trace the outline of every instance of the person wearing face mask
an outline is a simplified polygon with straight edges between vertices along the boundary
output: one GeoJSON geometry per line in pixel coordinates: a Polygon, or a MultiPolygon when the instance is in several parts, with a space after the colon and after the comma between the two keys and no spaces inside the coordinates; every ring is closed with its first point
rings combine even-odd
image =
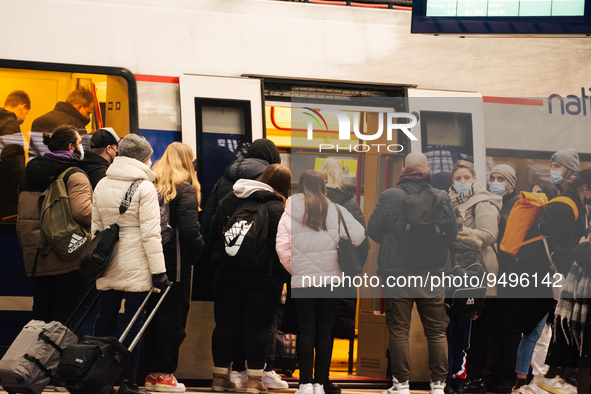
{"type": "Polygon", "coordinates": [[[89,89],[81,87],[68,95],[65,102],[61,101],[57,102],[53,110],[35,119],[32,124],[31,130],[34,132],[48,132],[52,130],[56,127],[65,124],[74,126],[80,134],[86,134],[86,127],[90,122],[90,116],[94,109],[94,97],[92,93],[89,89]]]}
{"type": "Polygon", "coordinates": [[[565,191],[568,187],[563,185],[564,181],[569,179],[574,173],[580,170],[580,165],[578,153],[574,148],[570,148],[555,152],[552,156],[550,162],[551,169],[550,174],[551,180],[555,185],[565,191]]]}
{"type": "MultiPolygon", "coordinates": [[[[499,298],[490,298],[487,307],[487,329],[490,340],[490,358],[491,364],[489,369],[491,376],[491,389],[495,392],[511,392],[513,384],[516,378],[515,371],[518,347],[521,339],[521,332],[509,324],[508,317],[516,300],[510,298],[499,298]]],[[[515,190],[516,178],[515,170],[507,164],[501,164],[494,167],[491,172],[489,188],[492,193],[503,198],[500,214],[499,231],[495,248],[497,254],[499,275],[506,273],[515,264],[516,258],[500,250],[499,246],[504,235],[508,217],[514,205],[520,198],[520,192],[515,190]]],[[[498,293],[502,296],[508,296],[504,287],[498,287],[498,293]]]]}
{"type": "MultiPolygon", "coordinates": [[[[473,164],[464,160],[460,160],[452,167],[452,179],[454,183],[450,189],[450,197],[453,204],[464,218],[464,230],[482,241],[481,251],[486,271],[493,274],[498,275],[498,261],[493,247],[497,240],[499,228],[500,212],[502,205],[502,197],[491,193],[477,181],[473,164]]],[[[481,316],[473,322],[470,344],[467,360],[467,380],[464,391],[470,393],[482,393],[487,391],[484,382],[484,371],[488,357],[488,336],[486,330],[486,311],[488,307],[489,298],[487,298],[487,305],[481,316]]],[[[487,289],[487,297],[497,296],[497,288],[490,285],[487,289]]]]}
{"type": "Polygon", "coordinates": [[[90,150],[85,156],[84,160],[85,164],[85,170],[89,177],[93,188],[93,191],[99,181],[106,176],[106,171],[117,155],[119,138],[115,131],[110,127],[104,127],[95,132],[89,142],[90,150]]]}
{"type": "MultiPolygon", "coordinates": [[[[89,228],[91,224],[92,202],[92,189],[86,173],[81,169],[81,137],[73,126],[60,126],[53,133],[44,135],[44,142],[50,150],[41,157],[36,157],[28,163],[19,186],[19,194],[17,228],[17,235],[23,251],[23,258],[27,275],[31,277],[39,238],[39,197],[49,187],[50,181],[67,170],[63,178],[67,191],[72,215],[75,221],[89,228]]],[[[83,296],[88,284],[79,271],[79,258],[65,262],[48,244],[40,253],[35,273],[32,279],[33,287],[33,304],[32,319],[37,320],[66,322],[83,296]]]]}

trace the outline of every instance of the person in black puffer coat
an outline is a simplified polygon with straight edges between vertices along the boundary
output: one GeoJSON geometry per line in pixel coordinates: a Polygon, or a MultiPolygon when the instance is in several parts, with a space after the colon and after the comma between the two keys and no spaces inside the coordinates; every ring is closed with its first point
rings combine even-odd
{"type": "Polygon", "coordinates": [[[116,156],[118,150],[117,146],[120,139],[114,130],[110,127],[104,127],[95,132],[89,142],[90,150],[84,157],[85,171],[89,177],[93,190],[100,180],[106,176],[106,171],[116,156]]]}
{"type": "MultiPolygon", "coordinates": [[[[184,391],[184,385],[176,380],[173,374],[178,366],[179,349],[186,335],[185,328],[190,305],[191,277],[191,268],[198,260],[204,246],[198,218],[200,195],[200,186],[192,164],[193,154],[191,147],[183,143],[175,142],[169,145],[161,159],[154,165],[153,170],[156,175],[156,188],[162,201],[160,210],[165,209],[164,204],[168,204],[170,215],[168,225],[177,231],[163,246],[167,275],[174,284],[165,300],[158,310],[146,332],[145,365],[149,373],[146,378],[145,387],[178,392],[184,391]]],[[[148,312],[154,308],[158,297],[150,300],[147,308],[148,312]]]]}
{"type": "Polygon", "coordinates": [[[80,134],[86,134],[86,127],[90,122],[90,116],[94,109],[94,97],[91,91],[85,88],[79,88],[69,94],[65,102],[61,101],[57,102],[53,110],[39,117],[33,121],[31,129],[34,132],[50,132],[57,127],[65,124],[74,126],[80,134]]]}
{"type": "MultiPolygon", "coordinates": [[[[319,169],[326,183],[327,196],[330,201],[345,207],[361,225],[366,228],[365,218],[360,206],[355,200],[354,196],[348,192],[343,184],[341,167],[334,159],[328,158],[319,169]]],[[[347,339],[352,340],[355,334],[355,320],[357,301],[357,293],[356,288],[346,289],[345,298],[342,298],[335,319],[333,326],[332,333],[333,344],[335,338],[347,339]]],[[[364,240],[356,249],[361,261],[365,264],[370,247],[369,240],[366,236],[364,240]]],[[[341,391],[340,387],[336,385],[329,380],[329,367],[324,383],[324,390],[326,394],[339,394],[341,391]]]]}
{"type": "Polygon", "coordinates": [[[269,165],[274,164],[281,164],[281,159],[277,147],[271,140],[264,138],[254,141],[248,150],[246,158],[236,160],[227,167],[222,176],[215,185],[208,199],[202,215],[202,232],[206,240],[212,219],[216,212],[218,204],[227,194],[231,192],[235,182],[240,179],[248,179],[257,180],[269,165]]]}

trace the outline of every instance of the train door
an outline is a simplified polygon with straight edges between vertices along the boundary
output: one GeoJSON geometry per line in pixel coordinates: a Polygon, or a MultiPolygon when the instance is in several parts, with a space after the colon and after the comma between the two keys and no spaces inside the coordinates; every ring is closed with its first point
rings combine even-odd
{"type": "MultiPolygon", "coordinates": [[[[205,207],[213,187],[229,164],[238,158],[244,157],[251,142],[264,136],[264,116],[261,80],[253,79],[183,74],[179,80],[182,135],[182,141],[190,145],[195,153],[197,162],[197,171],[202,193],[201,208],[205,207]]],[[[199,264],[199,275],[194,275],[191,307],[187,324],[187,336],[181,349],[179,368],[175,374],[181,379],[210,379],[213,362],[211,355],[211,335],[215,325],[213,317],[212,287],[213,271],[207,268],[208,264],[199,264]]],[[[200,262],[209,257],[205,254],[201,258],[200,262]]]]}

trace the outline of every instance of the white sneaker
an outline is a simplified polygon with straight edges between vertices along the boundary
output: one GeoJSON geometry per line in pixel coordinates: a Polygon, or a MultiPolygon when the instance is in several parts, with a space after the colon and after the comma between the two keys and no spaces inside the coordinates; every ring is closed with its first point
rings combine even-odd
{"type": "Polygon", "coordinates": [[[295,394],[314,394],[314,387],[312,383],[307,383],[309,384],[300,384],[298,390],[296,390],[295,394]]]}
{"type": "Polygon", "coordinates": [[[288,389],[289,387],[288,383],[282,380],[280,376],[273,370],[269,371],[263,371],[263,382],[268,389],[288,389]]]}
{"type": "Polygon", "coordinates": [[[319,384],[320,383],[315,383],[313,386],[313,394],[325,394],[323,385],[319,384]]]}
{"type": "Polygon", "coordinates": [[[533,384],[533,380],[532,383],[528,384],[529,385],[524,385],[518,388],[513,387],[512,390],[511,394],[539,394],[539,393],[535,391],[533,384]]]}
{"type": "Polygon", "coordinates": [[[393,386],[386,391],[385,391],[380,394],[410,394],[409,386],[409,382],[408,381],[401,383],[398,382],[396,378],[392,377],[393,382],[393,386]]]}
{"type": "Polygon", "coordinates": [[[557,376],[553,378],[543,378],[538,381],[537,385],[544,390],[551,393],[556,394],[577,394],[577,389],[576,387],[565,382],[563,378],[557,376]]]}
{"type": "Polygon", "coordinates": [[[234,383],[236,386],[236,388],[246,388],[248,378],[246,370],[241,372],[235,371],[231,371],[230,376],[230,381],[234,383]]]}
{"type": "Polygon", "coordinates": [[[430,394],[444,394],[445,384],[445,382],[438,381],[436,382],[431,381],[430,384],[430,389],[431,387],[430,394]]]}

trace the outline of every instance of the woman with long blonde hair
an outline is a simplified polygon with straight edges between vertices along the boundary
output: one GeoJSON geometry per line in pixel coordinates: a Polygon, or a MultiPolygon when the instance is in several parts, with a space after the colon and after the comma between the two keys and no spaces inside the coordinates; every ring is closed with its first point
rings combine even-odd
{"type": "MultiPolygon", "coordinates": [[[[191,268],[198,260],[204,245],[200,230],[198,213],[200,209],[200,187],[193,164],[193,151],[189,145],[175,141],[166,150],[163,156],[152,168],[156,176],[155,186],[159,196],[161,215],[162,240],[166,266],[166,273],[174,285],[153,319],[146,332],[145,365],[149,373],[146,378],[145,387],[159,391],[185,392],[184,384],[178,382],[173,374],[178,365],[179,348],[186,335],[185,328],[190,302],[191,268]]],[[[150,300],[154,303],[148,305],[148,311],[152,310],[157,300],[150,300]]]]}

